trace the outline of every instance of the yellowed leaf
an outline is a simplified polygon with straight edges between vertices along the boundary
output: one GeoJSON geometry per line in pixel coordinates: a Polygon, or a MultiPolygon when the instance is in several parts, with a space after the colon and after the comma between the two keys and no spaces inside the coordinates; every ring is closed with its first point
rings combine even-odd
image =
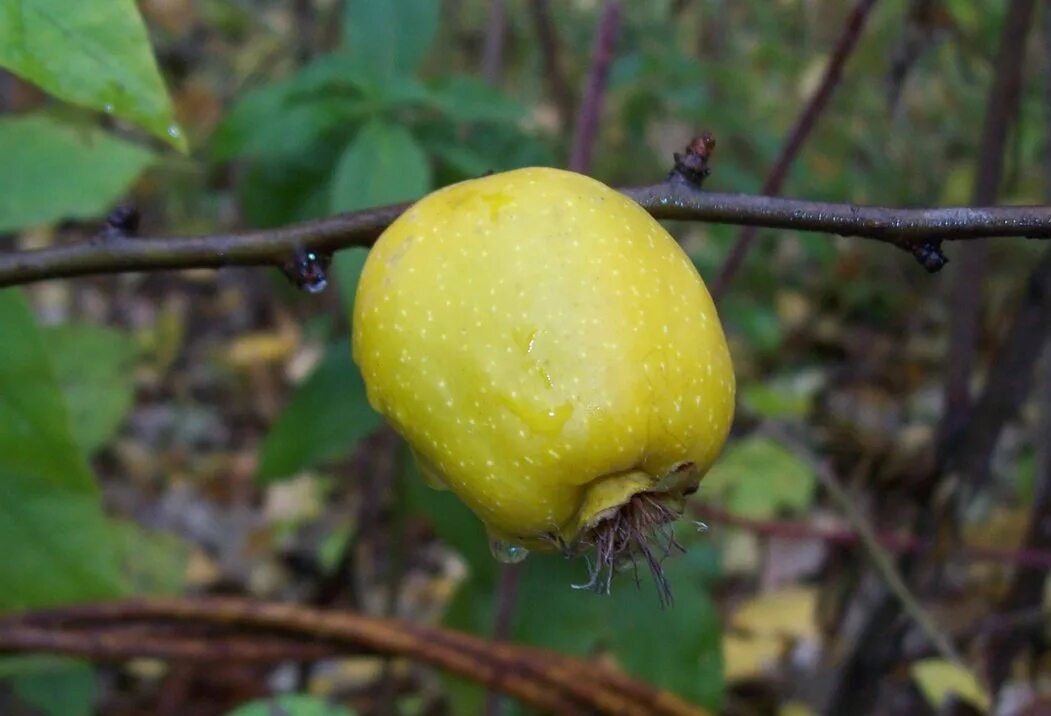
{"type": "Polygon", "coordinates": [[[776,636],[766,635],[742,635],[728,632],[723,638],[722,643],[725,677],[727,684],[758,677],[778,664],[786,646],[785,640],[776,636]]]}
{"type": "Polygon", "coordinates": [[[803,703],[795,701],[790,701],[781,705],[778,710],[778,716],[815,716],[815,712],[807,705],[803,703]]]}
{"type": "Polygon", "coordinates": [[[917,686],[933,709],[939,710],[952,694],[984,712],[988,712],[991,706],[990,698],[971,671],[964,667],[942,659],[931,658],[914,662],[910,668],[910,673],[917,686]]]}
{"type": "Polygon", "coordinates": [[[816,636],[818,632],[816,619],[817,591],[810,587],[795,585],[770,593],[761,595],[748,601],[739,608],[732,617],[731,623],[734,628],[758,634],[804,639],[816,636]]]}
{"type": "Polygon", "coordinates": [[[289,358],[295,350],[297,346],[296,336],[291,335],[287,332],[259,332],[243,335],[233,340],[229,345],[226,351],[226,359],[228,363],[237,368],[244,368],[259,364],[283,361],[289,358]]]}

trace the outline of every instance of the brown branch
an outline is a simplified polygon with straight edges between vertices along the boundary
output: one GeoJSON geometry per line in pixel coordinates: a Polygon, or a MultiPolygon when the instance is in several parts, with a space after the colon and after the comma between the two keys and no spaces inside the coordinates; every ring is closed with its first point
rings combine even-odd
{"type": "Polygon", "coordinates": [[[508,694],[538,708],[561,714],[579,713],[700,716],[706,712],[675,697],[597,663],[581,661],[538,648],[490,642],[455,631],[388,619],[369,618],[352,612],[323,611],[291,604],[263,603],[239,599],[211,598],[192,600],[176,599],[130,600],[11,615],[0,618],[0,652],[53,652],[98,659],[121,660],[146,656],[174,660],[194,660],[203,656],[214,639],[229,639],[231,644],[251,644],[250,637],[295,639],[301,646],[320,644],[409,658],[433,665],[508,694]],[[171,625],[217,631],[198,642],[171,629],[171,625]],[[142,627],[129,633],[129,625],[142,627]]]}
{"type": "Polygon", "coordinates": [[[989,372],[981,393],[968,413],[965,426],[960,432],[950,437],[946,449],[947,456],[946,471],[959,473],[963,498],[969,498],[986,483],[993,452],[1005,425],[1017,414],[1031,390],[1034,369],[1051,329],[1051,251],[1047,251],[1025,281],[1022,300],[1013,318],[989,372]]]}
{"type": "Polygon", "coordinates": [[[570,154],[569,168],[574,171],[585,173],[589,172],[593,146],[598,127],[609,71],[614,55],[614,51],[620,23],[621,8],[620,3],[615,0],[607,0],[596,31],[594,49],[584,93],[577,118],[576,128],[570,154]]]}
{"type": "MultiPolygon", "coordinates": [[[[779,194],[790,168],[806,140],[812,131],[842,77],[844,67],[855,47],[865,23],[876,0],[858,0],[847,19],[831,54],[820,83],[800,114],[785,141],[776,162],[764,181],[761,190],[762,195],[774,196],[779,194]]],[[[742,264],[755,239],[757,231],[755,227],[749,226],[741,231],[713,285],[712,294],[717,301],[723,294],[742,264]]]]}
{"type": "MultiPolygon", "coordinates": [[[[995,237],[1051,238],[1051,206],[918,209],[867,207],[740,194],[706,192],[674,178],[653,186],[621,189],[657,219],[748,225],[828,233],[882,241],[911,253],[930,270],[938,270],[945,261],[934,244],[940,241],[959,241],[995,237]]],[[[41,249],[0,254],[0,287],[85,275],[231,266],[282,266],[299,251],[308,250],[324,255],[352,246],[368,246],[409,204],[401,204],[349,213],[268,230],[188,237],[120,238],[81,242],[41,249]]]]}

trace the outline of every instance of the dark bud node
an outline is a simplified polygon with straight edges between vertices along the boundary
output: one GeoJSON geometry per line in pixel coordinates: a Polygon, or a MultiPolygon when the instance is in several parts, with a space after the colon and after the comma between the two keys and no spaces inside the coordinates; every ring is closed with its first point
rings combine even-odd
{"type": "Polygon", "coordinates": [[[99,234],[99,238],[106,240],[132,237],[137,234],[140,222],[140,214],[135,208],[129,205],[121,205],[112,210],[107,217],[104,225],[99,234]]]}
{"type": "Polygon", "coordinates": [[[312,294],[319,293],[327,288],[327,273],[330,257],[310,250],[297,250],[290,259],[281,266],[281,270],[291,283],[298,288],[312,294]]]}
{"type": "Polygon", "coordinates": [[[914,247],[912,252],[915,257],[928,272],[933,273],[940,271],[948,262],[948,259],[942,251],[940,241],[926,241],[914,247]]]}
{"type": "Polygon", "coordinates": [[[685,152],[674,154],[675,165],[668,179],[681,179],[699,189],[710,172],[709,161],[714,150],[716,143],[714,136],[709,132],[705,132],[694,138],[686,148],[685,152]]]}

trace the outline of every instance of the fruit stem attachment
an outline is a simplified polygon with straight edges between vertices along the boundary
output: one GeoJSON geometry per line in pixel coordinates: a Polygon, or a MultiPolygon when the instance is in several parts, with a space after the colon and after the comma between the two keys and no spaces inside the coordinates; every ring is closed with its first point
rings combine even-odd
{"type": "Polygon", "coordinates": [[[610,594],[614,572],[629,562],[634,570],[636,585],[640,584],[637,561],[641,558],[649,569],[654,581],[662,608],[670,605],[674,598],[663,568],[663,560],[674,553],[681,553],[685,550],[675,537],[672,525],[681,515],[681,510],[670,506],[663,495],[651,492],[641,492],[634,495],[626,502],[597,521],[579,540],[579,551],[594,547],[593,559],[585,555],[588,566],[588,582],[572,586],[577,589],[590,589],[600,593],[610,594]]]}

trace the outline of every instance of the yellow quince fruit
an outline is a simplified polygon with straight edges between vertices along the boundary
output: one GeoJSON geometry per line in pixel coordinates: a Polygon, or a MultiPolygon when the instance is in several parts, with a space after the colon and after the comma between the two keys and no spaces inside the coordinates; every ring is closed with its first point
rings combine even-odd
{"type": "Polygon", "coordinates": [[[681,498],[692,491],[722,449],[733,417],[735,383],[729,350],[711,297],[689,258],[657,221],[624,195],[586,176],[549,168],[526,168],[467,181],[438,190],[414,204],[384,232],[370,252],[360,280],[353,317],[353,350],[372,404],[409,443],[428,482],[454,491],[486,524],[501,559],[516,560],[528,549],[598,547],[606,565],[635,548],[613,529],[619,522],[654,529],[681,512],[681,498]]]}

